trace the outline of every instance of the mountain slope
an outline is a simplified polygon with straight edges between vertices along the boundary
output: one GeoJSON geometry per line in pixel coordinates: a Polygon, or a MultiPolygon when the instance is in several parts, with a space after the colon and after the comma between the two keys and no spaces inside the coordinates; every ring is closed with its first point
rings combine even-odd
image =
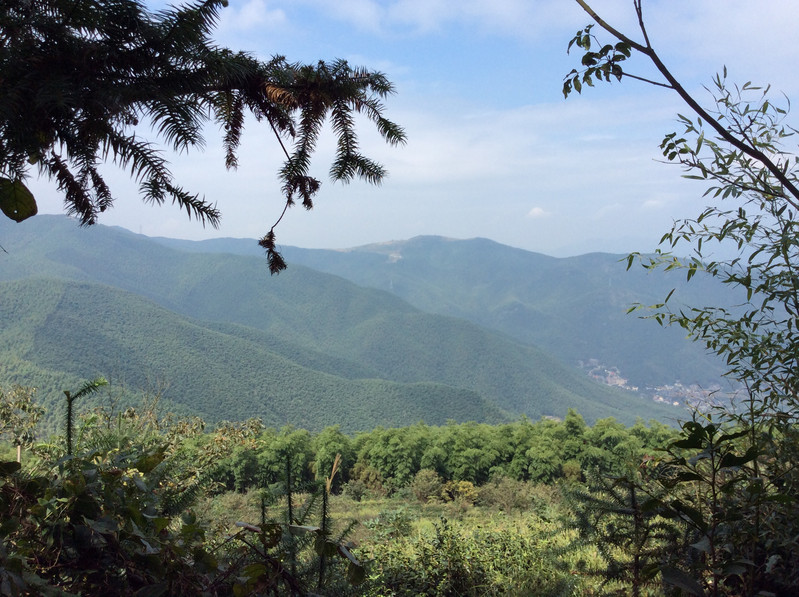
{"type": "MultiPolygon", "coordinates": [[[[95,284],[32,279],[21,281],[0,283],[0,358],[5,362],[15,359],[18,370],[24,362],[35,385],[42,386],[53,372],[65,372],[74,380],[91,378],[103,373],[116,383],[131,388],[147,388],[155,383],[165,383],[164,397],[182,412],[192,412],[212,423],[223,419],[238,420],[260,416],[269,425],[291,424],[315,430],[337,423],[349,431],[383,425],[410,424],[420,420],[442,425],[447,419],[502,421],[506,416],[475,392],[432,383],[397,383],[380,379],[348,378],[302,366],[271,349],[274,345],[269,336],[229,326],[211,326],[177,315],[131,293],[95,284]],[[26,306],[24,317],[19,307],[26,306]]],[[[359,367],[342,361],[328,362],[320,355],[310,355],[300,348],[292,347],[297,360],[314,360],[320,368],[332,370],[343,365],[353,376],[359,367]]],[[[57,388],[51,388],[50,396],[58,394],[57,388]]]]}
{"type": "MultiPolygon", "coordinates": [[[[279,277],[270,277],[263,258],[178,251],[120,229],[97,227],[80,230],[65,218],[39,216],[18,226],[0,226],[0,237],[9,252],[0,263],[0,280],[26,279],[39,274],[106,285],[137,294],[173,312],[203,322],[203,334],[211,329],[264,343],[267,350],[288,350],[277,355],[298,367],[353,380],[366,376],[404,384],[428,383],[474,393],[514,415],[523,413],[534,418],[544,415],[563,416],[568,407],[576,407],[589,420],[611,415],[630,422],[636,416],[670,418],[676,413],[630,395],[592,382],[583,374],[565,366],[539,350],[463,320],[424,313],[387,292],[361,288],[343,279],[295,265],[279,277]]],[[[182,349],[175,345],[175,351],[184,351],[183,370],[170,369],[163,374],[187,380],[198,367],[207,367],[192,346],[182,349]]],[[[184,385],[195,393],[192,398],[181,396],[179,402],[213,403],[223,384],[193,385],[184,385]]],[[[215,338],[202,335],[194,339],[195,345],[214,347],[215,338]]],[[[250,391],[270,383],[266,375],[251,380],[250,391]]],[[[147,333],[157,338],[160,327],[149,327],[147,333]]],[[[132,348],[110,344],[108,352],[132,348]]],[[[276,409],[275,416],[286,418],[287,409],[276,409]]],[[[163,351],[162,339],[153,346],[163,351]]]]}
{"type": "MultiPolygon", "coordinates": [[[[688,285],[682,275],[648,272],[637,266],[627,270],[625,256],[595,253],[568,258],[554,258],[498,244],[486,239],[456,240],[430,236],[357,247],[349,250],[313,250],[288,247],[283,251],[288,261],[342,277],[364,287],[384,290],[427,312],[458,317],[507,334],[527,344],[537,345],[573,367],[594,360],[608,368],[617,367],[630,384],[643,387],[682,383],[709,386],[718,383],[725,367],[718,359],[705,353],[701,346],[686,340],[681,329],[665,329],[626,311],[634,304],[650,305],[661,302],[671,289],[678,288],[671,304],[718,305],[726,301],[726,289],[695,277],[688,285]]],[[[258,254],[257,244],[248,239],[217,239],[197,242],[168,239],[155,239],[165,245],[187,251],[247,255],[258,254]]]]}
{"type": "Polygon", "coordinates": [[[627,272],[626,261],[619,255],[596,254],[560,259],[511,248],[484,239],[452,240],[436,237],[419,237],[411,240],[365,246],[346,251],[287,249],[284,253],[290,262],[338,275],[364,286],[389,291],[424,311],[461,317],[543,348],[572,365],[595,359],[607,367],[617,367],[634,386],[666,385],[678,381],[708,385],[718,382],[723,369],[721,362],[705,353],[700,345],[687,341],[680,329],[662,329],[655,323],[626,313],[632,304],[651,305],[662,301],[672,288],[679,288],[672,301],[698,305],[723,303],[725,290],[698,278],[686,285],[683,277],[659,272],[648,273],[636,265],[627,272]]]}

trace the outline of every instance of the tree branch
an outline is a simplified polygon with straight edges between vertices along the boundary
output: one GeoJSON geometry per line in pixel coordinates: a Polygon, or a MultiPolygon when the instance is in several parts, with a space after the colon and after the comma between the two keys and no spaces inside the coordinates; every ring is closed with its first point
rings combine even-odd
{"type": "Polygon", "coordinates": [[[646,45],[635,42],[603,20],[584,0],[575,0],[592,19],[606,31],[621,41],[628,44],[641,53],[648,56],[658,70],[688,106],[716,132],[724,140],[747,155],[761,162],[769,171],[784,187],[792,197],[785,195],[785,200],[795,209],[799,210],[799,188],[790,180],[782,169],[763,153],[752,146],[742,141],[731,133],[706,111],[683,87],[668,69],[651,46],[644,26],[641,6],[642,0],[633,0],[641,29],[646,39],[646,45]]]}
{"type": "Polygon", "coordinates": [[[654,81],[646,78],[631,74],[627,72],[622,72],[622,77],[626,77],[653,85],[663,87],[669,89],[674,89],[670,84],[654,81]]]}
{"type": "Polygon", "coordinates": [[[584,0],[575,0],[591,18],[604,29],[621,41],[628,44],[631,47],[644,54],[649,55],[650,49],[632,40],[614,28],[600,17],[584,0]]]}

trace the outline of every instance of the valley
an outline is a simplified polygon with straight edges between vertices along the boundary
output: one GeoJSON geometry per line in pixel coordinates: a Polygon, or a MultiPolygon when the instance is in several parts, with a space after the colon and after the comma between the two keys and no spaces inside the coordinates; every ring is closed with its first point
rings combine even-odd
{"type": "Polygon", "coordinates": [[[648,346],[654,324],[626,313],[626,304],[654,300],[668,282],[624,270],[618,256],[595,255],[559,260],[480,240],[458,241],[429,237],[344,251],[284,250],[291,267],[279,276],[269,276],[262,257],[252,254],[254,241],[191,242],[148,238],[117,228],[81,229],[65,216],[43,216],[22,224],[2,223],[0,231],[6,251],[0,265],[1,373],[6,382],[38,387],[45,405],[58,401],[62,388],[104,374],[122,401],[155,394],[166,408],[214,422],[259,417],[269,425],[290,424],[311,429],[339,423],[347,431],[425,422],[440,425],[448,420],[496,423],[522,416],[562,418],[568,408],[576,408],[590,422],[610,415],[630,425],[638,418],[674,421],[683,407],[593,379],[577,366],[584,358],[615,365],[617,373],[640,387],[696,378],[695,384],[708,384],[715,369],[694,344],[658,329],[658,342],[648,346]]]}

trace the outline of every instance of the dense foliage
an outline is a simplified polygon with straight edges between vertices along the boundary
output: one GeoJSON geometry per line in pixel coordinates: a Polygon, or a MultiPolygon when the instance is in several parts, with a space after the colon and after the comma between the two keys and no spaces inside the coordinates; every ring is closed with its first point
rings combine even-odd
{"type": "MultiPolygon", "coordinates": [[[[563,92],[630,75],[624,66],[634,51],[647,57],[699,118],[681,118],[685,135],[668,134],[662,145],[665,157],[684,166],[692,177],[711,182],[709,193],[732,207],[710,206],[695,219],[678,222],[663,240],[672,249],[688,241],[695,254],[687,260],[661,252],[643,264],[716,278],[744,296],[735,310],[716,305],[672,310],[669,296],[654,307],[656,321],[677,324],[727,361],[728,375],[746,388],[742,399],[696,412],[676,430],[655,422],[626,427],[613,419],[600,419],[591,427],[572,409],[563,420],[517,421],[494,426],[474,423],[375,429],[352,436],[333,426],[316,433],[291,427],[269,428],[258,419],[224,424],[206,434],[203,421],[158,419],[153,412],[93,410],[76,420],[73,405],[103,384],[100,379],[66,395],[63,436],[35,444],[31,435],[41,411],[32,403],[32,391],[15,388],[0,393],[1,434],[25,451],[22,459],[0,463],[0,591],[14,595],[37,594],[221,595],[330,593],[375,595],[592,594],[747,596],[792,595],[799,584],[799,508],[797,376],[799,289],[794,269],[799,250],[794,218],[799,206],[797,158],[782,146],[795,130],[783,122],[786,112],[749,84],[733,90],[718,76],[713,111],[702,108],[677,82],[652,48],[644,24],[641,0],[633,0],[645,42],[635,42],[603,21],[583,0],[576,0],[619,43],[596,46],[590,26],[571,42],[583,51],[582,71],[569,74],[563,92]],[[372,543],[357,549],[346,539],[353,526],[335,527],[330,503],[336,493],[351,506],[392,498],[405,504],[364,521],[372,543]],[[202,495],[217,499],[257,494],[258,516],[222,533],[193,509],[202,495]],[[496,516],[533,509],[524,528],[491,520],[492,528],[461,524],[474,507],[491,509],[496,516]],[[707,245],[730,242],[739,250],[737,256],[724,262],[705,259],[707,245]],[[425,531],[416,532],[415,511],[439,506],[444,516],[425,531]],[[561,488],[568,500],[562,504],[551,488],[561,488]]],[[[21,189],[8,179],[0,189],[4,203],[21,189]]],[[[368,340],[389,333],[377,324],[359,332],[368,340]]],[[[390,353],[373,356],[369,365],[391,368],[390,353]]],[[[425,360],[437,356],[433,345],[422,345],[425,360]]],[[[478,383],[485,369],[470,371],[469,383],[478,383]]],[[[307,124],[313,139],[316,121],[307,124]]]]}
{"type": "MultiPolygon", "coordinates": [[[[594,358],[603,368],[616,367],[631,386],[645,387],[671,385],[679,378],[685,385],[697,383],[705,387],[720,383],[723,361],[704,353],[700,347],[687,342],[679,329],[661,331],[655,344],[650,340],[655,325],[624,314],[631,302],[651,303],[659,300],[677,284],[684,304],[711,303],[724,296],[724,287],[717,284],[685,284],[679,276],[626,270],[621,256],[595,253],[567,258],[556,258],[502,245],[485,239],[457,239],[423,236],[407,240],[358,247],[346,252],[286,248],[286,254],[292,262],[340,276],[357,284],[390,292],[425,312],[458,317],[504,333],[523,342],[537,346],[566,363],[587,363],[594,358]]],[[[232,243],[213,250],[234,250],[232,243]]],[[[213,245],[200,244],[197,248],[212,250],[213,245]]],[[[579,409],[588,419],[589,413],[580,405],[579,409]]]]}
{"type": "MultiPolygon", "coordinates": [[[[211,118],[223,128],[227,168],[236,167],[236,153],[248,114],[269,124],[287,158],[279,172],[286,208],[298,201],[309,210],[321,183],[309,175],[310,162],[323,124],[330,117],[338,145],[330,172],[332,179],[348,181],[357,176],[375,184],[383,180],[384,168],[360,153],[353,115],[360,112],[375,124],[377,131],[390,145],[405,142],[404,130],[384,117],[382,101],[393,89],[384,75],[350,67],[345,61],[312,65],[291,64],[281,56],[264,63],[245,53],[215,46],[210,36],[226,0],[204,0],[151,13],[138,1],[97,2],[86,0],[9,0],[0,7],[0,75],[4,91],[0,99],[0,210],[18,222],[37,214],[36,200],[23,182],[32,164],[58,184],[69,213],[91,225],[115,200],[98,166],[108,160],[128,171],[138,183],[143,200],[161,204],[168,198],[202,222],[217,226],[220,216],[215,204],[176,185],[160,150],[142,137],[139,121],[150,124],[158,137],[178,152],[203,146],[203,127],[211,118]],[[292,153],[285,149],[283,136],[295,142],[292,153]]],[[[286,268],[282,258],[275,250],[274,225],[259,243],[267,252],[272,273],[286,268]]]]}
{"type": "MultiPolygon", "coordinates": [[[[695,414],[692,419],[682,424],[679,438],[642,474],[627,473],[622,481],[627,493],[611,492],[607,503],[615,503],[617,518],[628,519],[628,537],[647,537],[652,530],[671,548],[653,562],[650,541],[629,543],[627,564],[638,567],[630,581],[636,593],[659,572],[666,583],[693,595],[790,595],[799,583],[799,481],[794,464],[799,453],[798,355],[799,295],[796,272],[799,249],[796,220],[799,209],[799,158],[788,146],[797,130],[787,123],[788,109],[772,102],[766,90],[750,83],[735,87],[726,81],[726,70],[713,80],[711,108],[705,108],[689,94],[662,62],[646,31],[642,0],[633,1],[643,41],[637,42],[608,24],[582,0],[576,0],[605,32],[617,39],[617,44],[600,44],[589,26],[577,33],[571,44],[583,51],[582,70],[570,72],[563,87],[566,95],[586,84],[630,76],[625,62],[634,52],[650,60],[664,80],[654,82],[676,92],[696,116],[679,116],[682,132],[667,134],[660,146],[666,159],[682,166],[688,178],[706,183],[705,196],[715,200],[696,217],[678,221],[662,240],[666,250],[642,259],[645,268],[684,271],[688,280],[705,277],[729,287],[729,303],[677,308],[671,303],[672,292],[652,308],[657,322],[678,325],[727,363],[726,375],[744,387],[738,399],[695,414]],[[692,253],[687,259],[671,253],[687,245],[692,253]],[[713,257],[732,253],[731,259],[713,257]],[[641,557],[650,561],[640,568],[641,557]]],[[[605,542],[604,534],[590,530],[597,525],[583,524],[583,531],[605,542]]],[[[628,262],[631,267],[639,255],[632,254],[628,262]]]]}
{"type": "Polygon", "coordinates": [[[267,429],[257,435],[246,449],[237,450],[219,463],[218,478],[228,489],[242,491],[252,488],[267,488],[279,482],[282,472],[280,454],[292,452],[296,478],[309,482],[329,469],[336,454],[341,455],[338,482],[344,483],[342,490],[358,499],[364,496],[393,494],[405,488],[417,490],[425,476],[438,479],[439,495],[426,494],[440,500],[448,482],[462,482],[479,487],[496,478],[551,484],[565,479],[580,480],[588,470],[608,475],[620,474],[629,461],[652,454],[674,436],[674,429],[656,421],[627,427],[612,419],[602,419],[590,428],[577,412],[570,410],[564,421],[544,419],[534,423],[525,418],[509,424],[493,425],[472,423],[431,426],[422,423],[402,428],[379,428],[350,437],[332,426],[315,435],[289,427],[279,430],[267,429]]]}
{"type": "MultiPolygon", "coordinates": [[[[269,587],[292,594],[304,593],[309,587],[363,580],[361,564],[344,539],[351,528],[332,525],[327,500],[337,492],[356,500],[389,495],[417,495],[420,502],[461,504],[465,508],[480,501],[487,507],[508,511],[527,510],[536,499],[526,482],[580,481],[584,472],[598,467],[607,474],[617,470],[619,458],[648,453],[674,433],[659,422],[627,428],[608,418],[589,428],[573,410],[563,422],[544,420],[534,423],[524,419],[507,425],[459,424],[383,429],[349,436],[332,426],[314,435],[306,430],[265,428],[258,420],[224,424],[207,433],[200,419],[156,418],[155,402],[140,411],[115,412],[101,407],[76,419],[67,414],[62,432],[45,443],[27,443],[22,463],[4,462],[0,487],[0,528],[3,537],[1,585],[6,593],[49,592],[56,587],[72,592],[131,594],[146,590],[158,594],[246,594],[269,587]],[[261,514],[231,534],[194,514],[198,498],[260,490],[261,514]],[[540,439],[572,446],[561,458],[549,456],[545,475],[534,465],[540,439]],[[299,493],[321,495],[321,499],[271,515],[265,509],[287,494],[299,493]]],[[[369,582],[396,586],[393,568],[401,565],[387,544],[377,544],[362,556],[377,563],[369,582]]],[[[451,587],[477,582],[471,554],[463,552],[460,557],[469,570],[443,572],[436,594],[447,594],[451,587]]],[[[460,544],[460,533],[442,521],[435,538],[450,550],[474,549],[460,544]]],[[[64,411],[102,387],[104,380],[96,380],[65,394],[64,411]]],[[[2,392],[3,406],[33,405],[32,395],[17,388],[2,392]]],[[[419,542],[416,558],[442,557],[439,548],[419,542]]],[[[24,417],[4,429],[11,440],[30,425],[24,417]]],[[[524,546],[529,537],[517,534],[506,536],[506,551],[524,546]]],[[[491,546],[504,533],[474,539],[491,546]]],[[[409,579],[402,592],[416,591],[409,579]]],[[[400,525],[402,518],[394,516],[392,526],[400,525]]]]}
{"type": "MultiPolygon", "coordinates": [[[[211,526],[199,519],[190,507],[213,487],[219,457],[233,448],[246,446],[254,431],[253,425],[228,426],[216,432],[199,452],[195,445],[204,428],[200,420],[173,421],[157,420],[151,411],[140,414],[130,410],[111,416],[108,412],[96,411],[76,424],[74,443],[68,437],[54,438],[48,443],[35,445],[26,455],[24,466],[18,462],[0,463],[0,591],[6,595],[73,594],[132,595],[241,595],[283,590],[288,594],[305,594],[311,585],[333,582],[334,576],[356,582],[363,577],[363,567],[342,541],[334,537],[324,507],[318,527],[310,523],[314,512],[310,507],[279,520],[265,517],[237,525],[223,536],[210,533],[211,526]],[[304,549],[314,555],[304,570],[294,561],[304,549]]],[[[275,453],[282,465],[291,462],[290,452],[275,453]]],[[[292,495],[290,476],[284,476],[284,493],[292,495]]],[[[77,399],[86,394],[82,389],[67,396],[77,399]]]]}
{"type": "MultiPolygon", "coordinates": [[[[574,410],[562,421],[521,419],[501,426],[472,423],[377,429],[351,436],[332,426],[315,433],[289,427],[270,429],[257,420],[222,424],[209,433],[200,419],[156,418],[154,402],[140,411],[115,412],[101,408],[65,423],[67,435],[25,448],[23,463],[4,462],[0,487],[0,524],[4,591],[16,595],[59,588],[73,592],[181,594],[242,595],[263,592],[380,595],[583,594],[587,591],[640,591],[647,586],[657,594],[669,594],[668,584],[702,595],[701,584],[685,570],[700,567],[736,591],[743,564],[729,548],[751,534],[744,496],[732,491],[753,459],[747,431],[734,433],[698,423],[677,430],[654,421],[627,427],[609,418],[589,426],[574,410]],[[349,542],[353,512],[363,511],[359,548],[349,542]],[[230,503],[233,496],[245,496],[250,506],[219,510],[215,502],[230,503]],[[390,499],[394,506],[369,516],[363,509],[390,499]],[[702,544],[716,560],[691,555],[702,544]],[[305,501],[286,500],[286,494],[307,496],[305,501]],[[569,497],[564,504],[558,496],[559,487],[569,497]],[[343,507],[344,517],[330,514],[343,507]]],[[[776,542],[793,523],[785,502],[778,500],[761,511],[760,528],[776,540],[769,546],[769,569],[763,572],[779,593],[796,574],[791,545],[776,542]]],[[[20,401],[20,389],[2,392],[3,402],[12,405],[20,401]]],[[[83,388],[65,396],[78,401],[87,395],[83,388]]],[[[755,556],[760,548],[756,534],[751,544],[755,556]]],[[[760,495],[749,491],[747,499],[761,501],[760,495]]]]}

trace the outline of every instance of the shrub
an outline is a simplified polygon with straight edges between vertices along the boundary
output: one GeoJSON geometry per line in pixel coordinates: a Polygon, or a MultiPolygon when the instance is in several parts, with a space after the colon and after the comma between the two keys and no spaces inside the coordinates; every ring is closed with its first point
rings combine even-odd
{"type": "Polygon", "coordinates": [[[377,497],[382,497],[386,496],[388,492],[384,484],[383,478],[380,472],[375,468],[361,462],[357,462],[350,474],[351,480],[348,486],[354,482],[358,482],[363,486],[363,491],[361,497],[368,494],[377,497]]]}
{"type": "Polygon", "coordinates": [[[415,476],[410,487],[413,494],[419,502],[424,503],[440,500],[443,487],[443,481],[438,473],[431,469],[421,469],[415,476]]]}
{"type": "Polygon", "coordinates": [[[583,476],[582,472],[582,468],[579,462],[575,459],[571,459],[563,463],[562,468],[562,472],[564,479],[568,482],[580,482],[583,476]]]}
{"type": "Polygon", "coordinates": [[[448,481],[442,486],[441,495],[445,502],[455,502],[472,505],[477,501],[477,490],[472,482],[468,481],[448,481]]]}
{"type": "Polygon", "coordinates": [[[452,521],[441,519],[435,526],[433,532],[417,535],[410,538],[372,544],[370,549],[371,565],[368,580],[360,589],[362,595],[369,597],[391,595],[397,597],[437,596],[482,597],[511,596],[537,597],[587,594],[581,590],[581,577],[571,574],[558,560],[550,530],[541,531],[524,528],[506,528],[490,530],[475,529],[471,531],[452,521]]]}
{"type": "Polygon", "coordinates": [[[380,540],[393,539],[410,535],[413,529],[413,523],[416,518],[406,507],[400,507],[395,509],[385,510],[381,511],[376,518],[362,523],[368,528],[373,531],[376,538],[380,540]]]}
{"type": "Polygon", "coordinates": [[[503,475],[493,476],[484,486],[478,489],[478,503],[483,506],[494,508],[507,512],[514,509],[523,510],[529,509],[533,503],[534,493],[531,484],[516,480],[503,475]]]}

